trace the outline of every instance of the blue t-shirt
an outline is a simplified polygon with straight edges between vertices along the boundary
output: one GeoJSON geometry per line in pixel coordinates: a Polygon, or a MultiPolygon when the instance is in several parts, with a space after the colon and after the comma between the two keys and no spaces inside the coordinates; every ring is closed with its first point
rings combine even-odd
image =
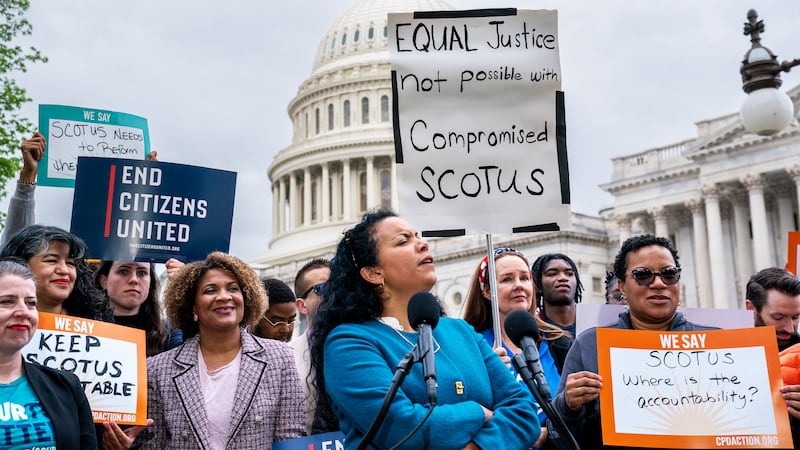
{"type": "MultiPolygon", "coordinates": [[[[553,357],[550,352],[547,340],[541,340],[539,344],[539,351],[540,361],[552,396],[554,397],[560,383],[560,376],[553,357]]],[[[532,399],[536,403],[535,399],[522,378],[517,372],[513,365],[510,369],[517,380],[523,387],[525,391],[530,393],[532,399]]],[[[494,333],[492,328],[480,332],[492,348],[494,346],[494,333]]],[[[537,413],[541,424],[545,423],[547,417],[541,406],[537,404],[537,413]]],[[[514,353],[503,343],[502,345],[509,357],[513,357],[514,353]]]]}
{"type": "Polygon", "coordinates": [[[0,384],[0,437],[0,448],[12,450],[56,450],[56,444],[55,433],[51,422],[26,376],[23,376],[9,384],[0,384]]]}

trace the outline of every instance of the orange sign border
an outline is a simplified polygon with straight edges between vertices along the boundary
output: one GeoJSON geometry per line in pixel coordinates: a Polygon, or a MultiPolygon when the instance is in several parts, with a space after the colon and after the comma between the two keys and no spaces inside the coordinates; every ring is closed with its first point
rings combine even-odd
{"type": "Polygon", "coordinates": [[[787,261],[786,270],[793,274],[796,278],[798,275],[797,259],[798,255],[798,247],[800,247],[800,232],[788,232],[788,236],[787,243],[788,241],[787,261]]]}
{"type": "MultiPolygon", "coordinates": [[[[630,446],[656,448],[694,449],[699,448],[713,449],[782,448],[793,448],[787,408],[779,389],[783,385],[782,381],[778,356],[776,335],[772,327],[752,328],[690,332],[667,332],[597,328],[598,366],[599,375],[606,381],[600,393],[601,425],[604,445],[630,446]],[[610,348],[645,349],[663,349],[659,336],[666,334],[706,334],[706,349],[764,346],[766,358],[765,362],[770,385],[777,432],[778,444],[762,445],[717,445],[717,438],[724,435],[695,436],[677,435],[660,435],[617,433],[615,423],[610,353],[610,348]]],[[[754,436],[746,433],[733,436],[754,436]]]]}
{"type": "MultiPolygon", "coordinates": [[[[99,337],[131,342],[135,344],[137,349],[136,361],[138,370],[137,377],[137,391],[135,421],[116,420],[115,423],[126,425],[145,425],[147,418],[147,390],[146,347],[146,340],[145,331],[105,322],[77,317],[46,313],[40,311],[38,329],[57,332],[65,332],[55,327],[55,318],[61,317],[94,324],[92,335],[99,337]]],[[[92,409],[93,416],[97,414],[109,416],[116,414],[125,415],[130,413],[121,413],[110,411],[92,409]]],[[[72,329],[69,333],[86,334],[72,329]]],[[[95,423],[101,423],[108,420],[96,420],[95,423]]]]}

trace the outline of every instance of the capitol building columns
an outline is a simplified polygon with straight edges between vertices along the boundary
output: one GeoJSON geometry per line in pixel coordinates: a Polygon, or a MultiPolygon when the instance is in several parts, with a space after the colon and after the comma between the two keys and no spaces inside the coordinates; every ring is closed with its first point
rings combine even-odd
{"type": "Polygon", "coordinates": [[[795,163],[785,170],[795,183],[796,195],[796,199],[800,210],[800,163],[795,163]]]}
{"type": "Polygon", "coordinates": [[[366,159],[366,205],[363,205],[368,208],[372,206],[376,205],[375,198],[375,194],[376,192],[374,178],[375,180],[374,171],[374,157],[368,156],[366,159]]]}
{"type": "Polygon", "coordinates": [[[329,164],[326,162],[321,165],[321,187],[322,207],[321,218],[323,223],[326,223],[330,221],[331,209],[331,194],[330,179],[329,164]]]}
{"type": "Polygon", "coordinates": [[[396,182],[396,171],[390,159],[384,158],[380,160],[385,169],[376,166],[376,159],[373,155],[362,158],[349,158],[334,162],[324,162],[303,167],[301,171],[292,171],[274,180],[272,188],[273,202],[273,229],[277,235],[313,225],[352,220],[356,218],[364,211],[371,208],[396,204],[396,192],[391,188],[396,182]],[[380,201],[386,187],[387,202],[380,201]],[[381,178],[386,178],[385,186],[375,181],[381,178]]]}
{"type": "Polygon", "coordinates": [[[736,190],[729,195],[729,199],[732,205],[735,234],[737,271],[737,290],[738,298],[744,298],[746,282],[754,272],[752,241],[750,235],[749,222],[748,197],[747,193],[742,190],[736,190]]]}
{"type": "MultiPolygon", "coordinates": [[[[720,268],[724,267],[723,262],[725,261],[722,220],[719,197],[719,189],[715,184],[701,186],[701,192],[704,196],[708,242],[708,252],[711,263],[716,268],[720,268]]],[[[713,307],[718,308],[724,308],[728,307],[727,284],[728,286],[727,270],[712,270],[711,272],[713,307]]]]}
{"type": "Polygon", "coordinates": [[[764,194],[765,182],[760,174],[749,174],[739,179],[748,191],[750,212],[752,227],[753,240],[754,268],[757,271],[772,266],[772,259],[771,255],[772,241],[767,219],[767,215],[764,194]]]}
{"type": "Polygon", "coordinates": [[[352,210],[351,178],[350,160],[346,159],[342,161],[342,170],[343,178],[342,187],[343,191],[342,218],[345,221],[352,221],[354,216],[349,212],[352,210]]]}
{"type": "Polygon", "coordinates": [[[631,228],[632,222],[630,216],[625,214],[618,214],[616,217],[616,221],[618,226],[619,232],[619,241],[621,245],[625,240],[631,237],[632,233],[631,228]]]}
{"type": "Polygon", "coordinates": [[[286,184],[284,179],[280,179],[278,182],[278,198],[273,200],[273,204],[277,205],[278,211],[277,215],[278,217],[278,226],[274,228],[280,232],[286,231],[286,184]]]}
{"type": "Polygon", "coordinates": [[[303,202],[301,226],[306,226],[311,224],[312,190],[310,167],[305,167],[303,170],[303,188],[302,192],[303,196],[303,202]]]}
{"type": "Polygon", "coordinates": [[[699,199],[692,199],[685,202],[685,206],[691,211],[694,243],[694,252],[695,272],[697,289],[698,307],[712,307],[711,262],[709,257],[706,219],[704,202],[699,199]]]}
{"type": "Polygon", "coordinates": [[[655,236],[669,237],[668,222],[668,212],[666,206],[658,206],[660,207],[649,208],[648,212],[652,217],[654,222],[655,228],[655,236]]]}
{"type": "Polygon", "coordinates": [[[684,193],[669,198],[668,188],[650,196],[637,192],[638,202],[630,202],[608,217],[615,221],[620,244],[633,235],[650,233],[673,240],[684,268],[682,300],[684,305],[722,309],[743,307],[746,283],[756,271],[769,267],[783,267],[786,261],[787,233],[797,229],[797,214],[796,197],[800,180],[800,164],[777,172],[764,173],[742,172],[728,179],[698,183],[684,193]],[[652,205],[653,199],[666,200],[663,204],[652,205]]]}

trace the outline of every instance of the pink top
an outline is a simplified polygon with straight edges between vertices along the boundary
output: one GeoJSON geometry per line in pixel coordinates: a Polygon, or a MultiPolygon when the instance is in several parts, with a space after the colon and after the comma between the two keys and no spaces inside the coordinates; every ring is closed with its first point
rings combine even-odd
{"type": "Polygon", "coordinates": [[[205,404],[205,408],[209,423],[209,430],[211,449],[225,449],[227,442],[233,408],[234,394],[238,381],[241,357],[241,349],[234,359],[226,365],[215,370],[208,370],[201,351],[198,347],[198,353],[200,388],[205,404]]]}

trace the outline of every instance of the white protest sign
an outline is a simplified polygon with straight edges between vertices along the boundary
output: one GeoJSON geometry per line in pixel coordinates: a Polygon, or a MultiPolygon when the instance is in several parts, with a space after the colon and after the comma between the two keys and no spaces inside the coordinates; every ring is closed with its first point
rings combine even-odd
{"type": "Polygon", "coordinates": [[[604,445],[612,445],[663,448],[777,448],[791,441],[786,405],[779,393],[781,382],[775,333],[771,326],[751,329],[719,330],[680,333],[597,328],[598,371],[604,380],[600,401],[604,445]]]}
{"type": "Polygon", "coordinates": [[[557,27],[557,11],[502,10],[424,12],[389,15],[389,45],[392,68],[394,127],[400,210],[419,229],[443,234],[496,233],[555,230],[565,226],[569,218],[569,188],[564,119],[557,27]]]}
{"type": "Polygon", "coordinates": [[[141,330],[82,318],[39,312],[39,325],[31,341],[23,348],[22,352],[26,360],[75,374],[80,380],[90,404],[95,422],[115,421],[121,424],[142,424],[146,422],[147,387],[145,359],[145,332],[141,330]]]}
{"type": "Polygon", "coordinates": [[[85,156],[144,160],[150,151],[149,134],[147,120],[142,117],[124,113],[86,108],[56,105],[39,105],[39,128],[46,140],[45,154],[39,165],[37,182],[42,185],[68,187],[73,187],[77,169],[78,157],[85,156]]]}

